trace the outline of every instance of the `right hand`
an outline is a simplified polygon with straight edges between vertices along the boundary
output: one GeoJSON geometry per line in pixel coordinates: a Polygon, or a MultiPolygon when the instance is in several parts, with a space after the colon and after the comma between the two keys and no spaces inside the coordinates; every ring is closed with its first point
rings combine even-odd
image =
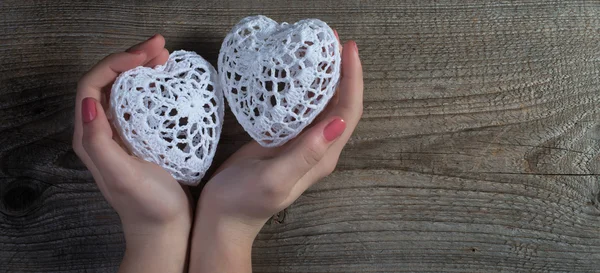
{"type": "Polygon", "coordinates": [[[164,47],[165,41],[162,36],[156,35],[146,41],[134,46],[125,52],[114,53],[103,59],[84,75],[78,83],[76,101],[75,131],[73,138],[73,149],[90,171],[99,189],[108,202],[116,211],[120,217],[127,246],[126,255],[121,268],[125,271],[137,271],[152,272],[145,269],[152,267],[156,270],[183,271],[188,240],[192,222],[192,203],[187,189],[179,184],[169,173],[159,166],[131,155],[119,145],[120,140],[108,120],[102,103],[109,95],[112,83],[120,73],[139,66],[152,67],[166,62],[170,53],[164,47]],[[154,262],[142,263],[136,258],[129,259],[135,261],[128,263],[127,257],[143,257],[147,259],[154,257],[154,262]],[[172,264],[174,267],[160,267],[172,264]]]}

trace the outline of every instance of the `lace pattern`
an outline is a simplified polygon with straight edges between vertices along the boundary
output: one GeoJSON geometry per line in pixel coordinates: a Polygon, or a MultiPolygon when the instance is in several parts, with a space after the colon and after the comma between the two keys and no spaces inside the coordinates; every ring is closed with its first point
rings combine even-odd
{"type": "Polygon", "coordinates": [[[110,113],[112,121],[122,139],[134,155],[159,165],[171,173],[174,178],[184,184],[197,185],[211,164],[217,147],[222,127],[224,110],[222,93],[217,74],[211,64],[195,53],[180,50],[172,53],[165,65],[159,65],[154,68],[138,67],[121,74],[113,84],[110,101],[110,113]]]}
{"type": "Polygon", "coordinates": [[[341,61],[338,41],[332,29],[324,22],[317,19],[305,19],[294,24],[278,23],[264,16],[253,16],[241,20],[224,39],[219,56],[219,75],[225,96],[232,111],[241,125],[257,142],[266,147],[280,146],[298,135],[325,107],[335,92],[340,77],[341,61]]]}

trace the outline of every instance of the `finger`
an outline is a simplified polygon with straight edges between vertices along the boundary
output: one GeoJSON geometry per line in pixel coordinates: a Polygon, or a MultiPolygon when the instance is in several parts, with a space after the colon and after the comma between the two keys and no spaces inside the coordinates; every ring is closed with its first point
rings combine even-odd
{"type": "MultiPolygon", "coordinates": [[[[326,107],[315,119],[315,123],[332,116],[333,111],[336,107],[339,101],[340,94],[339,87],[339,83],[336,91],[328,103],[326,107]]],[[[343,48],[340,41],[339,42],[339,37],[337,32],[334,28],[334,33],[340,44],[339,48],[341,53],[343,54],[343,48]]],[[[340,82],[342,77],[343,76],[340,76],[340,82]]]]}
{"type": "MultiPolygon", "coordinates": [[[[338,42],[339,48],[340,55],[341,54],[343,54],[343,48],[342,43],[339,37],[339,35],[336,29],[334,29],[334,34],[338,42]]],[[[343,75],[343,70],[341,74],[340,72],[340,77],[344,76],[343,75]]]]}
{"type": "MultiPolygon", "coordinates": [[[[338,92],[339,87],[339,85],[336,89],[336,91],[330,100],[330,101],[324,112],[325,113],[330,112],[332,108],[334,108],[335,105],[337,105],[339,98],[339,90],[338,92]]],[[[339,45],[339,50],[340,54],[343,54],[343,47],[341,41],[340,41],[338,33],[336,29],[333,29],[334,33],[339,45]]],[[[342,76],[340,72],[340,81],[342,76]]]]}
{"type": "Polygon", "coordinates": [[[157,65],[164,65],[168,59],[169,55],[169,54],[168,50],[163,48],[159,54],[153,59],[146,63],[145,66],[149,67],[153,67],[157,65]]]}
{"type": "Polygon", "coordinates": [[[98,169],[104,178],[104,182],[109,188],[111,183],[124,180],[131,176],[131,161],[128,155],[112,138],[112,131],[105,114],[99,102],[93,98],[85,98],[82,102],[82,108],[81,113],[83,124],[83,132],[82,143],[83,147],[93,163],[98,169]]]}
{"type": "Polygon", "coordinates": [[[345,130],[346,124],[342,118],[338,117],[334,117],[317,124],[303,133],[288,146],[277,156],[269,160],[267,164],[272,171],[294,184],[318,163],[322,160],[330,146],[345,130]]]}
{"type": "Polygon", "coordinates": [[[149,63],[152,61],[163,53],[163,51],[165,44],[165,40],[163,36],[159,34],[156,34],[143,42],[133,46],[126,50],[126,52],[130,52],[141,51],[146,54],[146,60],[144,61],[144,65],[149,67],[156,66],[149,63]]]}
{"type": "Polygon", "coordinates": [[[343,76],[340,81],[339,89],[338,102],[336,106],[335,112],[340,115],[351,125],[355,125],[358,121],[362,113],[363,91],[363,75],[361,62],[358,53],[358,49],[354,41],[351,41],[345,44],[346,51],[345,49],[342,55],[342,68],[343,76]]]}
{"type": "Polygon", "coordinates": [[[102,96],[102,87],[110,84],[116,77],[119,73],[134,67],[141,65],[145,58],[145,54],[119,53],[108,56],[97,64],[94,68],[84,75],[79,83],[76,97],[75,122],[75,127],[73,139],[73,146],[78,155],[92,173],[95,180],[101,184],[102,176],[86,152],[82,145],[83,127],[81,112],[81,108],[82,100],[87,97],[91,97],[99,101],[102,96]]]}
{"type": "MultiPolygon", "coordinates": [[[[80,88],[91,89],[95,89],[99,90],[104,87],[110,85],[116,78],[119,74],[123,72],[141,65],[146,61],[146,53],[142,51],[137,51],[133,52],[126,52],[114,53],[106,57],[97,64],[87,73],[83,76],[79,83],[78,89],[80,88]]],[[[99,91],[97,95],[93,97],[99,100],[99,91]]]]}
{"type": "Polygon", "coordinates": [[[332,113],[336,106],[338,102],[339,98],[338,93],[339,95],[339,91],[336,91],[321,113],[319,113],[312,123],[306,128],[310,128],[312,124],[318,123],[319,122],[332,116],[332,113]]]}
{"type": "MultiPolygon", "coordinates": [[[[338,102],[339,98],[339,90],[338,92],[339,87],[338,87],[322,112],[317,115],[317,116],[312,123],[317,123],[331,116],[332,110],[334,109],[338,102]]],[[[339,45],[339,50],[341,54],[343,52],[343,48],[338,35],[337,30],[333,29],[334,34],[337,40],[339,45]]],[[[312,126],[310,125],[307,127],[309,128],[312,126]]]]}
{"type": "Polygon", "coordinates": [[[362,115],[363,109],[363,76],[361,63],[358,55],[358,51],[354,40],[346,43],[342,58],[342,71],[345,75],[341,78],[337,94],[337,103],[332,108],[327,109],[329,116],[339,116],[347,123],[347,128],[339,139],[342,141],[337,141],[331,148],[337,148],[340,152],[343,147],[352,133],[362,115]]]}
{"type": "Polygon", "coordinates": [[[111,55],[105,58],[92,68],[89,72],[84,75],[78,84],[78,88],[76,97],[75,122],[75,126],[73,142],[74,149],[80,152],[80,156],[86,165],[91,164],[91,160],[88,160],[85,151],[82,146],[82,137],[83,133],[81,111],[81,105],[84,98],[90,97],[98,100],[102,100],[102,87],[109,85],[117,76],[120,73],[140,65],[145,59],[145,53],[138,54],[126,53],[124,52],[111,55]]]}
{"type": "Polygon", "coordinates": [[[361,118],[363,111],[363,90],[364,88],[362,66],[358,53],[358,49],[354,40],[346,43],[342,58],[342,71],[344,75],[341,80],[338,90],[339,94],[337,106],[332,111],[332,115],[341,117],[347,122],[347,128],[340,138],[332,147],[331,153],[328,153],[328,157],[333,157],[337,158],[342,149],[347,142],[361,118]]]}
{"type": "Polygon", "coordinates": [[[342,60],[342,70],[344,74],[341,80],[338,91],[339,95],[337,104],[330,114],[333,116],[339,116],[345,120],[347,124],[347,129],[340,138],[341,141],[338,141],[331,147],[340,152],[354,130],[363,113],[363,78],[362,67],[358,53],[358,49],[354,41],[351,41],[346,44],[342,60]]]}
{"type": "Polygon", "coordinates": [[[91,173],[93,178],[101,192],[106,196],[108,201],[109,197],[105,194],[109,191],[105,190],[104,182],[104,178],[102,176],[100,172],[93,163],[91,159],[87,154],[84,149],[81,142],[81,137],[77,139],[75,137],[73,140],[73,149],[77,155],[86,167],[91,173]]]}
{"type": "MultiPolygon", "coordinates": [[[[160,64],[164,64],[168,58],[168,51],[164,49],[165,41],[164,37],[160,34],[156,34],[147,40],[143,42],[133,46],[125,51],[131,53],[143,53],[147,56],[141,65],[148,67],[153,67],[160,64]],[[166,59],[164,56],[166,51],[166,59]]],[[[102,98],[106,100],[101,100],[102,105],[106,107],[108,99],[110,96],[110,87],[104,87],[104,98],[102,98]]]]}
{"type": "Polygon", "coordinates": [[[339,85],[336,89],[336,91],[332,97],[330,101],[328,106],[331,106],[333,108],[339,101],[339,85]]]}
{"type": "Polygon", "coordinates": [[[347,127],[341,136],[331,146],[321,161],[303,177],[299,183],[298,190],[305,190],[321,178],[331,173],[336,165],[342,150],[348,141],[357,125],[362,115],[363,109],[363,77],[362,68],[358,54],[357,48],[354,42],[347,42],[345,48],[342,63],[342,69],[344,72],[344,76],[341,81],[338,91],[339,97],[337,104],[328,115],[341,117],[346,121],[347,127]]]}
{"type": "Polygon", "coordinates": [[[337,40],[339,45],[339,49],[340,53],[343,51],[343,47],[337,31],[336,29],[333,29],[334,34],[337,40]]]}

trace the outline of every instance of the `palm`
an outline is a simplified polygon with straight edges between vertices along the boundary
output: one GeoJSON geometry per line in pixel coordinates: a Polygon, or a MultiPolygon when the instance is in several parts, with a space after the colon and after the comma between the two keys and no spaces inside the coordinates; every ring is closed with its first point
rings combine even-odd
{"type": "MultiPolygon", "coordinates": [[[[134,188],[127,191],[128,205],[134,205],[140,209],[146,219],[152,219],[158,221],[169,221],[180,215],[190,215],[192,208],[192,199],[188,187],[180,184],[165,170],[156,164],[145,161],[132,156],[132,177],[137,177],[137,179],[132,179],[130,183],[134,188]]],[[[124,200],[117,201],[108,199],[110,203],[117,202],[123,202],[124,200]]]]}
{"type": "Polygon", "coordinates": [[[212,178],[203,190],[201,199],[213,199],[218,202],[211,202],[220,206],[220,210],[227,211],[231,214],[248,215],[255,217],[258,215],[263,216],[263,206],[259,204],[258,199],[256,194],[259,178],[257,173],[252,171],[260,165],[260,161],[251,160],[230,165],[228,168],[224,169],[212,178]],[[242,206],[237,206],[241,204],[245,204],[242,206]]]}
{"type": "MultiPolygon", "coordinates": [[[[268,161],[290,151],[302,139],[302,135],[280,147],[265,148],[253,140],[242,147],[227,159],[217,170],[203,191],[203,198],[210,199],[217,199],[212,204],[222,204],[229,214],[233,213],[262,219],[267,218],[287,207],[297,199],[307,186],[312,184],[325,173],[331,173],[328,166],[337,162],[342,146],[323,157],[322,161],[330,163],[315,166],[302,177],[291,182],[285,181],[288,177],[285,173],[270,169],[268,161]],[[292,187],[279,186],[293,184],[292,187]]],[[[335,114],[334,108],[337,103],[337,96],[330,103],[328,107],[313,123],[318,123],[324,119],[335,114]]],[[[305,131],[311,130],[309,126],[305,131]]]]}

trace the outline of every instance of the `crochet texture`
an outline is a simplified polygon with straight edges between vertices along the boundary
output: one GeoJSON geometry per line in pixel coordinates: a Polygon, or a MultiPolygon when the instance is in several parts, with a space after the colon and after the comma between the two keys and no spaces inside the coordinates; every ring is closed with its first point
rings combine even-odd
{"type": "Polygon", "coordinates": [[[257,142],[266,147],[280,146],[298,135],[325,107],[336,90],[340,75],[340,58],[339,43],[332,29],[324,22],[317,19],[304,19],[292,25],[285,23],[280,24],[264,16],[253,16],[241,20],[224,39],[219,56],[219,75],[224,92],[232,111],[241,125],[257,142]]]}
{"type": "Polygon", "coordinates": [[[192,185],[198,184],[211,164],[216,150],[222,127],[223,117],[223,98],[216,71],[209,63],[196,53],[184,51],[175,51],[169,57],[165,65],[159,65],[154,68],[138,67],[121,74],[113,84],[110,102],[111,119],[122,139],[134,155],[159,165],[171,173],[173,177],[182,183],[192,185]]]}

